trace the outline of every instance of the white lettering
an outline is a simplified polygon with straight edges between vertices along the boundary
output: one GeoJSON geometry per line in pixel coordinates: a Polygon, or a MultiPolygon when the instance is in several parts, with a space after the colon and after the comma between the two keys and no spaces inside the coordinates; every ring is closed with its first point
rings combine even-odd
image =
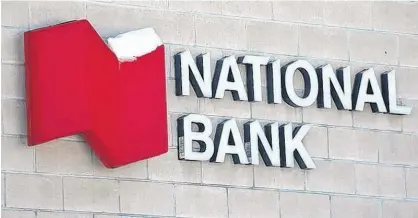
{"type": "Polygon", "coordinates": [[[200,67],[200,72],[191,55],[190,51],[185,51],[176,56],[175,61],[176,85],[177,95],[184,95],[186,96],[190,95],[190,83],[191,83],[195,92],[198,97],[212,98],[212,84],[210,64],[210,53],[198,56],[197,59],[198,64],[200,67]],[[203,77],[201,76],[203,71],[203,77]]]}
{"type": "Polygon", "coordinates": [[[282,103],[282,95],[281,90],[282,92],[281,77],[281,70],[280,72],[281,64],[280,59],[279,59],[272,62],[267,65],[267,93],[268,103],[273,103],[275,104],[282,103]]]}
{"type": "Polygon", "coordinates": [[[284,140],[284,151],[282,151],[282,162],[284,162],[283,167],[294,167],[294,163],[295,159],[301,169],[312,169],[316,168],[316,167],[312,159],[309,155],[302,142],[303,139],[306,135],[311,126],[305,125],[298,127],[294,130],[291,123],[282,126],[281,128],[282,140],[284,140]]]}
{"type": "Polygon", "coordinates": [[[226,154],[232,154],[233,159],[234,163],[248,164],[249,163],[244,146],[243,141],[241,136],[235,119],[231,119],[219,124],[217,128],[218,128],[217,133],[220,133],[220,135],[215,135],[215,155],[211,158],[218,162],[224,162],[226,154]]]}
{"type": "Polygon", "coordinates": [[[368,69],[357,74],[354,86],[353,97],[353,109],[359,111],[363,111],[366,102],[370,103],[373,112],[383,112],[381,113],[387,112],[379,86],[373,69],[368,69]]]}
{"type": "Polygon", "coordinates": [[[262,102],[261,75],[261,65],[267,65],[268,62],[270,58],[269,57],[257,56],[244,56],[241,62],[247,65],[247,84],[249,102],[250,101],[262,102]]]}
{"type": "Polygon", "coordinates": [[[192,160],[206,161],[210,159],[214,151],[214,145],[212,140],[210,136],[212,132],[212,125],[210,119],[203,115],[191,114],[184,117],[178,118],[178,133],[179,159],[192,160]],[[195,151],[193,148],[193,143],[195,140],[199,145],[199,151],[195,151]],[[192,124],[196,124],[198,127],[198,132],[192,131],[192,124]]]}
{"type": "Polygon", "coordinates": [[[412,112],[412,107],[404,106],[397,105],[396,92],[396,87],[395,72],[393,69],[392,71],[385,73],[383,73],[381,77],[382,83],[382,90],[384,99],[388,112],[394,114],[404,115],[408,115],[412,112]]]}
{"type": "Polygon", "coordinates": [[[257,165],[259,164],[259,151],[261,155],[266,166],[280,166],[280,155],[279,132],[279,124],[277,123],[270,124],[266,126],[266,134],[263,130],[260,123],[258,121],[254,121],[244,125],[245,139],[246,143],[250,143],[251,149],[251,156],[250,160],[252,164],[257,165]],[[265,137],[267,133],[268,137],[265,137]]]}
{"type": "Polygon", "coordinates": [[[330,64],[326,64],[328,65],[323,66],[318,69],[318,74],[320,85],[319,87],[318,102],[320,108],[331,108],[331,99],[332,97],[338,109],[352,110],[352,93],[351,89],[350,68],[348,67],[341,69],[337,70],[337,76],[334,72],[330,64]]]}
{"type": "Polygon", "coordinates": [[[247,94],[245,90],[244,84],[237,64],[235,56],[232,55],[222,60],[222,66],[220,72],[215,72],[214,85],[216,87],[215,91],[214,98],[223,98],[226,90],[232,91],[233,99],[236,100],[243,100],[247,101],[248,99],[247,94]]]}
{"type": "Polygon", "coordinates": [[[317,97],[319,88],[318,87],[318,80],[316,72],[312,65],[308,62],[304,60],[299,60],[289,64],[285,66],[284,83],[284,94],[283,96],[285,101],[290,105],[296,107],[306,107],[312,105],[315,101],[317,97]],[[294,87],[294,75],[297,69],[302,73],[304,80],[305,85],[303,97],[298,96],[294,87]]]}

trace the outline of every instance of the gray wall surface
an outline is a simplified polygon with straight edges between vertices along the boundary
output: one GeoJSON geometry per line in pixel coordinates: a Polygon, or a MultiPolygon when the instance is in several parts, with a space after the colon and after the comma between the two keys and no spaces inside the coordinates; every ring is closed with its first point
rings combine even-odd
{"type": "MultiPolygon", "coordinates": [[[[163,0],[156,2],[132,1],[28,2],[2,2],[1,32],[2,48],[2,178],[2,215],[6,218],[41,218],[60,217],[83,218],[139,217],[270,217],[293,218],[304,217],[333,218],[418,218],[418,3],[410,2],[255,2],[220,1],[206,2],[184,2],[163,0]],[[169,152],[161,156],[113,170],[104,168],[88,146],[76,135],[33,147],[26,146],[26,132],[23,43],[23,33],[28,30],[71,20],[88,18],[103,38],[146,27],[154,27],[164,43],[166,48],[167,94],[169,117],[169,152]],[[234,102],[229,94],[222,100],[197,98],[194,93],[186,97],[175,97],[173,55],[188,48],[195,55],[211,51],[213,62],[224,56],[251,54],[280,58],[284,64],[299,59],[308,60],[316,67],[329,62],[334,67],[351,66],[352,74],[370,66],[379,74],[391,69],[396,70],[398,95],[400,102],[414,107],[411,115],[405,116],[371,113],[369,106],[362,112],[315,108],[294,108],[284,104],[234,102]],[[196,113],[208,115],[216,122],[232,117],[242,123],[252,119],[313,124],[312,128],[305,139],[305,144],[318,168],[313,170],[248,165],[234,165],[230,158],[224,163],[178,161],[177,156],[176,120],[181,114],[196,113]]],[[[304,84],[299,76],[297,86],[304,84]]]]}

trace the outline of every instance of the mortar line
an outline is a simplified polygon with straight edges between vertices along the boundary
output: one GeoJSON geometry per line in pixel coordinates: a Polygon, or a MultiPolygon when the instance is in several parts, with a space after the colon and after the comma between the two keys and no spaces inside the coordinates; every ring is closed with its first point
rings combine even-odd
{"type": "Polygon", "coordinates": [[[233,20],[256,21],[270,23],[275,23],[291,25],[295,25],[299,24],[307,26],[321,27],[328,28],[338,28],[356,31],[372,32],[379,33],[391,34],[406,35],[417,36],[418,33],[411,33],[392,31],[386,30],[374,29],[372,24],[372,28],[356,28],[345,26],[332,25],[328,24],[313,23],[309,23],[301,21],[293,21],[295,22],[290,21],[274,19],[265,19],[253,17],[243,16],[229,15],[225,15],[221,13],[208,13],[196,11],[191,11],[178,9],[166,8],[156,8],[143,6],[123,4],[115,4],[112,2],[104,2],[86,1],[93,4],[102,5],[107,5],[128,8],[134,8],[143,9],[149,11],[162,11],[162,12],[166,11],[170,12],[179,13],[193,14],[212,17],[221,18],[231,19],[233,20]]]}
{"type": "MultiPolygon", "coordinates": [[[[109,180],[119,181],[118,180],[122,181],[137,182],[152,183],[156,184],[179,185],[185,185],[207,187],[230,188],[236,188],[250,190],[258,190],[275,191],[279,190],[282,192],[305,193],[308,194],[331,195],[336,196],[347,196],[363,198],[381,199],[394,200],[401,200],[405,201],[418,202],[418,198],[399,197],[378,195],[372,195],[349,193],[345,192],[321,191],[319,189],[315,190],[303,190],[284,188],[279,189],[275,188],[259,187],[245,186],[237,185],[215,184],[210,184],[210,183],[202,185],[198,183],[186,182],[162,181],[156,180],[134,179],[130,178],[108,178],[87,176],[77,175],[78,176],[72,175],[61,175],[62,178],[66,177],[71,178],[77,178],[109,180]]],[[[18,173],[8,172],[9,174],[34,175],[29,173],[18,173]]],[[[34,174],[40,176],[48,176],[47,174],[34,174]]],[[[54,174],[50,176],[59,176],[54,174]]]]}
{"type": "Polygon", "coordinates": [[[227,217],[229,218],[230,216],[230,211],[229,196],[229,188],[225,188],[227,201],[227,217]]]}

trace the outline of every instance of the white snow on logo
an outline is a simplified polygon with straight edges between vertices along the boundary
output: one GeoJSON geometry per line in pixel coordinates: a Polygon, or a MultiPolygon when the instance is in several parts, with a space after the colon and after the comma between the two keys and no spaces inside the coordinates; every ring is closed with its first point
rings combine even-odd
{"type": "Polygon", "coordinates": [[[162,41],[158,36],[153,28],[146,28],[138,30],[128,32],[118,35],[113,38],[108,38],[108,45],[117,57],[120,62],[133,61],[138,57],[140,57],[153,51],[159,46],[162,45],[162,41]]]}

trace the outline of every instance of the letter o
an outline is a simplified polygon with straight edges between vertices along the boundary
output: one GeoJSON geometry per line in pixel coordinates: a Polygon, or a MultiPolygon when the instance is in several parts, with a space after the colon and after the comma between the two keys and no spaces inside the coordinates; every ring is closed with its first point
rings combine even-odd
{"type": "Polygon", "coordinates": [[[296,107],[306,107],[312,105],[316,100],[318,93],[319,87],[318,82],[318,78],[316,72],[314,68],[308,61],[302,60],[298,60],[287,65],[283,67],[282,72],[282,86],[284,87],[283,92],[283,100],[290,105],[296,107]],[[304,81],[304,93],[302,97],[298,96],[295,90],[294,85],[294,74],[298,69],[302,74],[304,81]]]}

